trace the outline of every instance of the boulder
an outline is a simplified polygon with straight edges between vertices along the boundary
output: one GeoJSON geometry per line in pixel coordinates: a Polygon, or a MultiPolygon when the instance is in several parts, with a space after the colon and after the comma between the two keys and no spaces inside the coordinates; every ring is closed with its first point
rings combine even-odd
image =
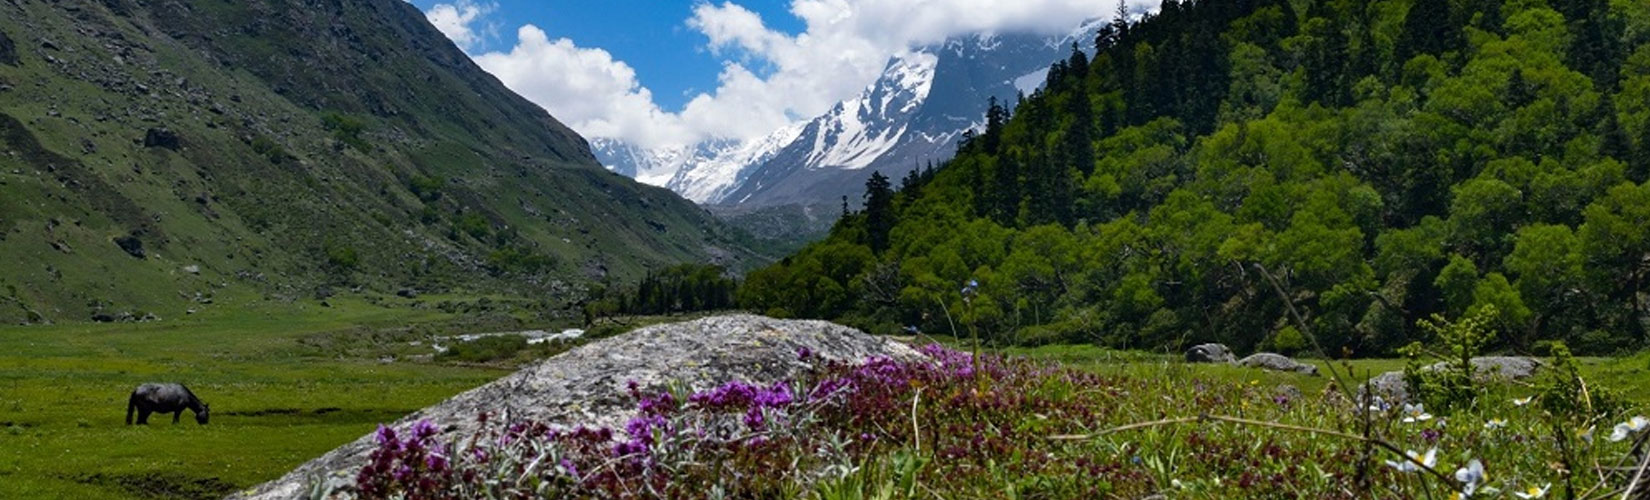
{"type": "Polygon", "coordinates": [[[1187,362],[1196,363],[1233,363],[1236,359],[1232,352],[1226,345],[1218,343],[1207,343],[1192,347],[1185,354],[1187,362]]]}
{"type": "MultiPolygon", "coordinates": [[[[627,385],[633,381],[646,393],[656,393],[675,383],[694,390],[707,390],[736,379],[762,386],[797,376],[817,365],[830,362],[858,362],[875,355],[904,360],[920,359],[921,354],[907,345],[823,321],[789,321],[749,315],[732,315],[649,327],[587,344],[400,419],[392,425],[401,428],[428,419],[448,437],[467,436],[477,431],[476,415],[487,413],[509,420],[529,419],[568,427],[584,425],[620,428],[634,414],[636,402],[628,395],[627,385]]],[[[316,482],[347,489],[375,445],[370,434],[298,467],[279,479],[232,495],[238,499],[279,499],[306,498],[316,482]]]]}
{"type": "Polygon", "coordinates": [[[1397,405],[1409,402],[1407,385],[1402,371],[1389,371],[1368,379],[1367,384],[1360,384],[1357,389],[1357,398],[1360,405],[1365,398],[1366,390],[1371,392],[1387,405],[1397,405]]]}
{"type": "Polygon", "coordinates": [[[163,148],[175,151],[181,149],[181,140],[177,134],[169,129],[165,128],[151,128],[146,131],[143,141],[144,147],[151,148],[163,148]]]}
{"type": "Polygon", "coordinates": [[[1263,369],[1273,371],[1286,371],[1314,375],[1318,375],[1318,368],[1313,365],[1300,363],[1284,355],[1273,353],[1257,353],[1244,358],[1236,363],[1240,366],[1263,369]]]}
{"type": "Polygon", "coordinates": [[[133,235],[128,235],[113,239],[117,246],[134,258],[144,259],[146,255],[142,242],[137,236],[133,235]]]}
{"type": "Polygon", "coordinates": [[[397,291],[396,295],[399,297],[411,299],[417,298],[418,292],[411,288],[402,288],[397,291]]]}
{"type": "MultiPolygon", "coordinates": [[[[1475,378],[1481,381],[1512,381],[1528,379],[1533,376],[1544,365],[1541,361],[1528,357],[1503,356],[1473,357],[1471,361],[1475,369],[1475,378]]],[[[1432,371],[1444,369],[1450,362],[1439,362],[1425,367],[1424,370],[1432,371]]]]}

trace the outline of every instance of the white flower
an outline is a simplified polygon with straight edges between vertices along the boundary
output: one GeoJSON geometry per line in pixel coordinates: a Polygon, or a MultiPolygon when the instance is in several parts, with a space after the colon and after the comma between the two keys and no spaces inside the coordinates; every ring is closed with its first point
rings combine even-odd
{"type": "Polygon", "coordinates": [[[1368,411],[1373,412],[1386,412],[1392,406],[1379,396],[1374,396],[1369,402],[1368,411]]]}
{"type": "Polygon", "coordinates": [[[1486,480],[1487,476],[1481,461],[1477,459],[1472,459],[1466,466],[1457,470],[1454,475],[1455,479],[1464,485],[1461,492],[1462,497],[1469,497],[1477,491],[1478,485],[1486,480]]]}
{"type": "Polygon", "coordinates": [[[1410,473],[1421,471],[1421,467],[1414,463],[1417,461],[1429,468],[1435,467],[1436,463],[1437,448],[1431,448],[1423,455],[1411,450],[1407,451],[1406,454],[1409,459],[1402,462],[1387,460],[1385,464],[1396,469],[1401,472],[1410,473]]]}
{"type": "Polygon", "coordinates": [[[1507,421],[1505,419],[1497,418],[1492,418],[1484,424],[1484,429],[1488,431],[1494,431],[1503,428],[1507,425],[1507,421]]]}
{"type": "Polygon", "coordinates": [[[1512,400],[1513,405],[1521,407],[1529,404],[1534,401],[1534,396],[1529,396],[1531,397],[1519,398],[1512,400]]]}
{"type": "Polygon", "coordinates": [[[1643,416],[1636,416],[1628,421],[1616,425],[1609,439],[1613,442],[1619,442],[1627,439],[1630,435],[1644,430],[1650,426],[1650,419],[1643,416]]]}
{"type": "Polygon", "coordinates": [[[1588,428],[1578,431],[1577,435],[1580,439],[1589,444],[1593,444],[1594,432],[1597,426],[1589,426],[1588,428]]]}
{"type": "Polygon", "coordinates": [[[1514,495],[1522,499],[1535,499],[1544,498],[1547,494],[1552,484],[1549,483],[1538,488],[1533,485],[1523,492],[1514,492],[1514,495]]]}
{"type": "Polygon", "coordinates": [[[1413,405],[1405,404],[1403,414],[1405,415],[1402,421],[1405,423],[1415,423],[1430,420],[1433,416],[1425,412],[1424,404],[1417,404],[1413,405]]]}

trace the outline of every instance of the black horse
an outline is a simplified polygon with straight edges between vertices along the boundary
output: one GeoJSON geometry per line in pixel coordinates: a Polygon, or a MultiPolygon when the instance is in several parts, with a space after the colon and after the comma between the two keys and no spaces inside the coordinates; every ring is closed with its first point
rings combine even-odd
{"type": "Polygon", "coordinates": [[[137,424],[146,425],[151,413],[174,413],[173,424],[178,423],[184,409],[192,410],[198,423],[204,425],[208,423],[209,407],[193,394],[190,390],[179,384],[173,383],[146,383],[136,388],[130,395],[127,411],[126,424],[131,425],[133,421],[133,411],[137,412],[137,424]]]}

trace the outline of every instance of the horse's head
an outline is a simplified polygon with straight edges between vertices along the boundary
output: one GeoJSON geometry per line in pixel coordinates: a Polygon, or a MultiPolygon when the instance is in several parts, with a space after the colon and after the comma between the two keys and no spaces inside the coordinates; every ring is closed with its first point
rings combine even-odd
{"type": "Polygon", "coordinates": [[[208,404],[201,403],[199,411],[195,412],[195,418],[199,424],[204,425],[208,423],[210,409],[208,404]]]}

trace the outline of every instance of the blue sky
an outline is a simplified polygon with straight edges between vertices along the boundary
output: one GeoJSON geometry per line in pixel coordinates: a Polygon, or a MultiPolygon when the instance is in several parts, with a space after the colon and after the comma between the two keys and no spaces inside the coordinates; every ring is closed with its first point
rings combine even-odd
{"type": "MultiPolygon", "coordinates": [[[[874,82],[894,55],[956,36],[985,32],[1065,33],[1086,20],[1115,12],[1115,0],[409,0],[486,71],[586,137],[615,139],[647,148],[682,146],[709,139],[758,140],[788,126],[817,116],[874,82]]],[[[1157,0],[1127,0],[1135,6],[1155,5],[1157,0]]]]}
{"type": "MultiPolygon", "coordinates": [[[[656,102],[666,111],[679,111],[693,94],[713,91],[716,87],[723,60],[705,47],[709,40],[705,35],[688,27],[687,21],[693,14],[694,0],[496,0],[482,22],[481,36],[469,52],[508,51],[515,43],[515,27],[531,24],[543,29],[551,38],[568,38],[581,46],[602,48],[634,68],[640,83],[653,91],[656,102]]],[[[800,32],[804,24],[789,13],[787,0],[740,1],[742,6],[760,15],[771,29],[792,34],[800,32]]],[[[412,0],[413,4],[424,10],[452,1],[430,0],[412,0]]]]}

